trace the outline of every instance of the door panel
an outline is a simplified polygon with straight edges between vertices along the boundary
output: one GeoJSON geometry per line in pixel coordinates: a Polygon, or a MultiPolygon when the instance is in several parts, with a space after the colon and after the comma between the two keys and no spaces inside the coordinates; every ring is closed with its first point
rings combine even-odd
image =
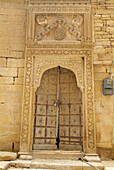
{"type": "Polygon", "coordinates": [[[74,75],[71,71],[65,72],[65,70],[63,67],[60,71],[60,99],[61,101],[59,117],[59,138],[60,140],[59,149],[66,150],[70,150],[81,149],[82,141],[82,121],[81,116],[82,118],[81,107],[81,93],[77,85],[76,79],[74,75]]]}
{"type": "Polygon", "coordinates": [[[46,72],[45,73],[42,78],[41,84],[36,93],[35,113],[34,118],[34,136],[33,145],[33,149],[57,149],[56,142],[57,135],[56,131],[57,123],[57,108],[53,106],[53,104],[57,97],[57,76],[55,68],[54,71],[50,71],[50,70],[46,72]]]}
{"type": "Polygon", "coordinates": [[[41,84],[36,93],[35,113],[34,118],[34,132],[33,149],[57,149],[56,140],[58,136],[59,140],[59,149],[66,150],[74,150],[81,149],[83,138],[83,120],[81,108],[82,106],[81,99],[82,101],[81,93],[78,87],[77,86],[76,78],[74,74],[74,73],[69,70],[59,67],[55,68],[54,68],[47,71],[43,74],[41,84]]]}

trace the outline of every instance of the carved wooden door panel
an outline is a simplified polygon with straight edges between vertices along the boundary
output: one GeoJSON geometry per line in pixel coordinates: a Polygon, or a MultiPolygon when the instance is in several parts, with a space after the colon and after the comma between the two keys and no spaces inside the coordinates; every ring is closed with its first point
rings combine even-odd
{"type": "Polygon", "coordinates": [[[33,145],[33,149],[57,149],[56,141],[57,135],[57,107],[54,107],[54,101],[56,101],[57,93],[57,68],[55,68],[47,71],[43,74],[41,84],[37,91],[36,96],[35,112],[34,121],[34,134],[33,145]]]}
{"type": "Polygon", "coordinates": [[[77,86],[76,79],[74,73],[69,70],[68,70],[64,68],[58,67],[49,70],[45,72],[42,78],[41,84],[36,93],[35,113],[34,120],[34,132],[33,149],[58,149],[56,148],[63,150],[74,150],[81,149],[82,141],[82,116],[81,107],[82,103],[81,98],[81,93],[78,87],[77,86]]]}
{"type": "Polygon", "coordinates": [[[60,104],[59,123],[59,141],[60,139],[59,149],[66,150],[81,150],[82,142],[82,135],[83,137],[82,127],[83,123],[82,122],[82,114],[81,110],[82,104],[82,99],[80,90],[77,86],[76,78],[75,77],[74,73],[69,70],[62,68],[60,70],[60,98],[61,104],[60,104]]]}

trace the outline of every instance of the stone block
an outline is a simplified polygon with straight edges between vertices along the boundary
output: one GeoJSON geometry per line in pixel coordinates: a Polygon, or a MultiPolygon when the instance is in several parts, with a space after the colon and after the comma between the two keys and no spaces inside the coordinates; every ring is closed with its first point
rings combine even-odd
{"type": "Polygon", "coordinates": [[[94,98],[95,96],[95,100],[101,100],[102,98],[102,92],[96,91],[95,90],[94,98]]]}
{"type": "MultiPolygon", "coordinates": [[[[6,93],[2,93],[4,94],[5,102],[6,103],[13,103],[13,105],[16,103],[21,103],[22,99],[22,92],[17,92],[13,93],[8,93],[10,94],[6,93]]],[[[18,107],[18,109],[19,109],[19,108],[18,107]]]]}
{"type": "Polygon", "coordinates": [[[110,45],[110,41],[98,41],[97,40],[96,45],[101,46],[109,46],[110,45]]]}
{"type": "Polygon", "coordinates": [[[107,23],[107,25],[114,26],[114,21],[112,20],[108,20],[107,23]]]}
{"type": "Polygon", "coordinates": [[[94,67],[94,71],[97,73],[101,73],[102,72],[106,73],[106,68],[100,65],[95,65],[94,67]]]}
{"type": "Polygon", "coordinates": [[[24,68],[18,68],[18,77],[24,77],[24,68]]]}
{"type": "Polygon", "coordinates": [[[114,32],[114,27],[107,27],[107,32],[108,32],[113,34],[114,32]]]}
{"type": "Polygon", "coordinates": [[[24,65],[24,59],[8,59],[7,62],[7,67],[17,67],[15,68],[19,67],[23,67],[24,65]]]}
{"type": "Polygon", "coordinates": [[[88,165],[85,163],[83,163],[83,170],[95,170],[95,168],[93,167],[92,166],[95,166],[96,167],[100,170],[104,170],[104,167],[102,163],[99,163],[91,162],[91,165],[93,165],[91,166],[89,165],[88,165]]]}
{"type": "Polygon", "coordinates": [[[95,26],[95,31],[101,31],[101,27],[97,26],[96,28],[95,26]]]}
{"type": "Polygon", "coordinates": [[[98,60],[101,61],[112,61],[113,57],[113,55],[111,54],[98,54],[98,60]]]}
{"type": "Polygon", "coordinates": [[[100,160],[99,156],[95,155],[91,155],[91,153],[89,156],[89,154],[85,156],[84,159],[85,160],[88,162],[92,162],[96,163],[101,162],[101,158],[100,160]]]}
{"type": "Polygon", "coordinates": [[[7,139],[3,142],[2,143],[0,139],[0,150],[3,151],[10,151],[8,152],[12,151],[12,145],[10,141],[10,144],[7,140],[7,139]]]}
{"type": "Polygon", "coordinates": [[[102,81],[95,81],[95,86],[94,84],[95,90],[96,91],[102,92],[102,81]]]}
{"type": "Polygon", "coordinates": [[[30,155],[20,155],[20,157],[18,157],[22,160],[32,160],[33,157],[30,155]]]}
{"type": "Polygon", "coordinates": [[[14,84],[19,85],[23,85],[23,79],[25,78],[15,78],[14,84]]]}
{"type": "Polygon", "coordinates": [[[101,22],[97,22],[99,23],[95,23],[95,27],[102,27],[103,25],[103,23],[101,22]]]}
{"type": "Polygon", "coordinates": [[[95,48],[93,52],[96,53],[105,53],[105,49],[103,48],[102,48],[98,47],[100,48],[95,48]]]}
{"type": "Polygon", "coordinates": [[[112,44],[110,45],[114,46],[114,41],[110,43],[112,44]]]}
{"type": "Polygon", "coordinates": [[[110,15],[102,15],[102,18],[110,18],[112,16],[110,15]]]}
{"type": "Polygon", "coordinates": [[[0,58],[0,66],[6,66],[6,58],[0,58]]]}
{"type": "Polygon", "coordinates": [[[13,77],[0,77],[0,84],[13,84],[13,77]]]}
{"type": "Polygon", "coordinates": [[[32,162],[32,160],[21,160],[17,159],[16,161],[11,161],[10,164],[11,165],[14,167],[21,168],[30,168],[30,166],[32,162]]]}
{"type": "Polygon", "coordinates": [[[1,161],[0,164],[0,170],[5,170],[10,166],[10,162],[6,161],[1,161]]]}
{"type": "Polygon", "coordinates": [[[19,44],[16,44],[12,45],[12,48],[13,50],[24,51],[25,47],[25,44],[17,43],[19,44]]]}
{"type": "Polygon", "coordinates": [[[17,75],[17,68],[9,68],[1,67],[0,70],[0,76],[12,77],[16,77],[17,75]]]}
{"type": "MultiPolygon", "coordinates": [[[[0,150],[2,147],[3,150],[12,151],[12,150],[13,143],[15,148],[15,142],[18,143],[19,143],[20,139],[19,131],[17,134],[17,132],[13,132],[9,134],[9,132],[7,133],[2,133],[2,135],[0,135],[0,150]]],[[[20,127],[18,124],[19,128],[20,128],[20,127]]],[[[15,127],[16,126],[12,127],[15,128],[15,127]]],[[[10,124],[9,125],[10,127],[10,124]]]]}
{"type": "Polygon", "coordinates": [[[19,85],[0,85],[0,92],[4,93],[2,92],[7,93],[19,93],[17,92],[22,93],[23,89],[23,87],[19,85]]]}
{"type": "Polygon", "coordinates": [[[94,80],[96,81],[97,80],[101,80],[101,73],[94,73],[94,80]]]}
{"type": "Polygon", "coordinates": [[[17,153],[10,152],[6,152],[0,151],[0,161],[4,161],[15,160],[17,157],[17,153]]]}

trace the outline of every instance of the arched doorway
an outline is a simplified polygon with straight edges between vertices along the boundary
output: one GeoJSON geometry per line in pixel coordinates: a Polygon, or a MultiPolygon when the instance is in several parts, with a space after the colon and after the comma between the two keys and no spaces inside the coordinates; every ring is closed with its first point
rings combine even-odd
{"type": "Polygon", "coordinates": [[[66,69],[59,66],[55,68],[53,68],[48,70],[43,74],[40,86],[37,90],[36,93],[35,107],[34,122],[33,144],[33,148],[34,150],[41,149],[51,149],[72,150],[80,150],[82,149],[83,141],[83,127],[82,100],[82,95],[80,90],[77,85],[76,78],[73,72],[67,69],[66,69]]]}

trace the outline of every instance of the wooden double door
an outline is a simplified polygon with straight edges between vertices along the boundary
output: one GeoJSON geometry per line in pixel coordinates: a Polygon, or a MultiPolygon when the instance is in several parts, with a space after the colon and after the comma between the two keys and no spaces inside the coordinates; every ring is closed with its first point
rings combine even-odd
{"type": "Polygon", "coordinates": [[[80,90],[77,86],[76,78],[73,72],[67,69],[58,66],[58,67],[51,69],[48,70],[43,74],[40,86],[37,90],[36,95],[35,107],[34,122],[33,150],[42,149],[51,149],[72,150],[81,150],[82,145],[83,141],[83,127],[82,102],[82,98],[80,90]]]}

